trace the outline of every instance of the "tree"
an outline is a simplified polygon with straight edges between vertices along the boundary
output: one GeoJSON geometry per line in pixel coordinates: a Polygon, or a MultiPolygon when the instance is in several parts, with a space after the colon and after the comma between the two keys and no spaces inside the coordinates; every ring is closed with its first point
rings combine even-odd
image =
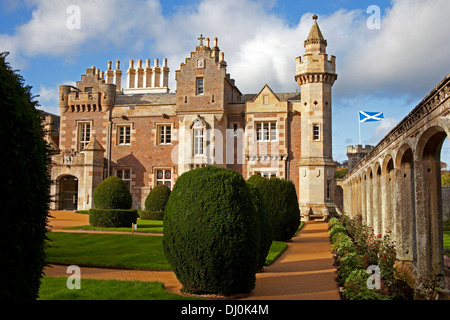
{"type": "Polygon", "coordinates": [[[52,151],[44,138],[44,133],[39,112],[36,108],[38,103],[31,94],[31,87],[24,84],[24,80],[5,60],[7,53],[1,53],[0,58],[0,135],[2,139],[2,145],[3,155],[0,159],[0,166],[3,172],[0,180],[2,195],[0,203],[2,223],[0,225],[0,270],[1,274],[0,287],[0,300],[10,299],[19,300],[32,300],[37,299],[43,270],[45,264],[45,251],[47,226],[49,214],[50,192],[51,181],[49,172],[51,161],[50,156],[52,151]]]}
{"type": "Polygon", "coordinates": [[[255,277],[258,259],[258,231],[255,210],[248,187],[240,174],[233,170],[209,166],[184,172],[177,180],[171,193],[165,209],[164,222],[164,236],[163,243],[166,256],[185,292],[200,294],[212,294],[229,295],[249,292],[254,288],[256,277],[255,277]]]}

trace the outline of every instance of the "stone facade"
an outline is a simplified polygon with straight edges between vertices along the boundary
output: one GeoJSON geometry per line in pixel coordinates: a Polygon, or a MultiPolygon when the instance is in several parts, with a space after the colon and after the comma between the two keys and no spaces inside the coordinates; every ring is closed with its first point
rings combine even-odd
{"type": "Polygon", "coordinates": [[[61,112],[59,148],[62,152],[53,159],[52,178],[57,182],[52,189],[56,209],[92,209],[92,193],[103,178],[113,175],[121,177],[129,185],[134,208],[143,208],[146,197],[155,185],[163,183],[172,188],[179,175],[189,170],[210,164],[238,171],[246,179],[255,173],[269,178],[273,176],[292,180],[296,187],[301,213],[304,218],[326,218],[334,206],[334,163],[331,152],[331,88],[336,78],[334,56],[327,58],[326,43],[317,24],[317,16],[314,16],[314,23],[305,44],[306,54],[296,59],[297,66],[292,75],[300,86],[301,93],[276,93],[266,84],[258,94],[242,94],[228,72],[224,53],[220,51],[217,37],[212,42],[200,36],[198,45],[175,73],[177,88],[174,94],[168,88],[169,69],[165,58],[161,67],[155,58],[153,68],[147,58],[145,68],[140,59],[136,65],[131,59],[127,73],[126,88],[122,88],[120,62],[116,61],[116,69],[112,71],[112,61],[104,72],[92,66],[75,86],[60,86],[59,104],[61,112]],[[70,197],[76,188],[73,205],[69,205],[70,197]]]}

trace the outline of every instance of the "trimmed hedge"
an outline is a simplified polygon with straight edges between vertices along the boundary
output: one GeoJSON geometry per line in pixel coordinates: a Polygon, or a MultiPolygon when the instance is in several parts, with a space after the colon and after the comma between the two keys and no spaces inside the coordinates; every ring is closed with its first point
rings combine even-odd
{"type": "Polygon", "coordinates": [[[145,211],[164,211],[165,209],[166,204],[169,198],[171,191],[166,185],[162,184],[156,186],[151,190],[146,199],[145,204],[145,211]]]}
{"type": "Polygon", "coordinates": [[[166,256],[178,279],[183,286],[182,291],[197,294],[209,294],[230,295],[250,292],[255,286],[255,277],[258,261],[258,240],[257,217],[248,187],[240,174],[233,170],[209,166],[185,172],[178,178],[167,203],[164,218],[164,234],[163,243],[166,256]]]}
{"type": "Polygon", "coordinates": [[[89,209],[89,222],[91,226],[98,227],[111,227],[115,228],[124,227],[131,227],[133,222],[136,225],[138,216],[137,210],[111,209],[89,209]]]}
{"type": "Polygon", "coordinates": [[[265,209],[263,202],[262,197],[257,188],[252,185],[247,183],[255,209],[257,217],[257,229],[259,229],[259,255],[257,269],[259,270],[263,269],[268,253],[272,244],[272,231],[271,227],[269,223],[269,217],[265,209]]]}
{"type": "Polygon", "coordinates": [[[140,211],[139,214],[140,219],[143,220],[163,220],[164,216],[164,212],[162,211],[140,211]]]}
{"type": "Polygon", "coordinates": [[[128,186],[119,177],[111,176],[100,183],[95,190],[93,195],[93,199],[94,207],[98,209],[130,209],[132,205],[132,198],[128,186]]]}
{"type": "Polygon", "coordinates": [[[269,222],[272,227],[273,240],[278,241],[288,241],[294,236],[300,224],[300,213],[297,195],[295,187],[292,181],[278,178],[273,178],[269,179],[263,178],[258,175],[254,175],[246,181],[257,188],[261,195],[267,212],[269,216],[269,222]]]}
{"type": "Polygon", "coordinates": [[[2,177],[0,181],[1,196],[0,205],[1,210],[0,237],[0,301],[13,300],[33,300],[37,299],[45,261],[45,244],[49,211],[51,178],[49,174],[51,161],[50,157],[51,151],[49,146],[44,139],[44,131],[41,124],[41,112],[36,109],[38,102],[34,100],[30,86],[26,86],[24,80],[20,74],[16,73],[5,60],[7,53],[0,53],[0,135],[2,139],[2,145],[3,155],[0,159],[0,166],[2,170],[2,177]]]}

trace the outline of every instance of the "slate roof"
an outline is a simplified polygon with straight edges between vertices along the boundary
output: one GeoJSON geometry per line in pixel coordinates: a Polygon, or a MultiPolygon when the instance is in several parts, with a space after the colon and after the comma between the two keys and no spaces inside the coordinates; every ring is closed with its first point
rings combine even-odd
{"type": "Polygon", "coordinates": [[[116,100],[115,105],[162,105],[166,104],[171,105],[176,105],[176,93],[153,93],[151,94],[142,94],[120,95],[116,95],[116,100]]]}

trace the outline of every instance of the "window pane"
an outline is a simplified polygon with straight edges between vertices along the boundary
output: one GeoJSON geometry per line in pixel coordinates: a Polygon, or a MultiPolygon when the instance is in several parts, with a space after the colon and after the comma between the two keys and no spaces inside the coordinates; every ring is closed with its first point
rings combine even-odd
{"type": "Polygon", "coordinates": [[[270,140],[272,141],[276,141],[276,134],[277,136],[276,127],[276,123],[272,123],[270,124],[271,129],[270,134],[270,140]]]}
{"type": "Polygon", "coordinates": [[[203,78],[197,78],[197,94],[203,94],[203,78]]]}
{"type": "Polygon", "coordinates": [[[165,179],[171,179],[171,171],[170,170],[166,170],[165,173],[165,179]]]}
{"type": "Polygon", "coordinates": [[[161,170],[157,170],[157,179],[163,179],[163,171],[161,170]]]}
{"type": "Polygon", "coordinates": [[[120,178],[121,180],[123,177],[123,171],[121,170],[117,170],[116,172],[116,176],[120,178]]]}
{"type": "Polygon", "coordinates": [[[269,123],[264,123],[263,126],[263,139],[264,141],[268,141],[269,139],[269,123]]]}
{"type": "Polygon", "coordinates": [[[171,187],[171,182],[170,181],[166,181],[165,184],[170,190],[171,187]]]}
{"type": "Polygon", "coordinates": [[[123,179],[128,180],[130,179],[130,170],[123,170],[123,179]]]}
{"type": "Polygon", "coordinates": [[[166,144],[170,144],[171,142],[171,128],[170,126],[166,126],[165,129],[166,132],[165,141],[166,144]]]}

